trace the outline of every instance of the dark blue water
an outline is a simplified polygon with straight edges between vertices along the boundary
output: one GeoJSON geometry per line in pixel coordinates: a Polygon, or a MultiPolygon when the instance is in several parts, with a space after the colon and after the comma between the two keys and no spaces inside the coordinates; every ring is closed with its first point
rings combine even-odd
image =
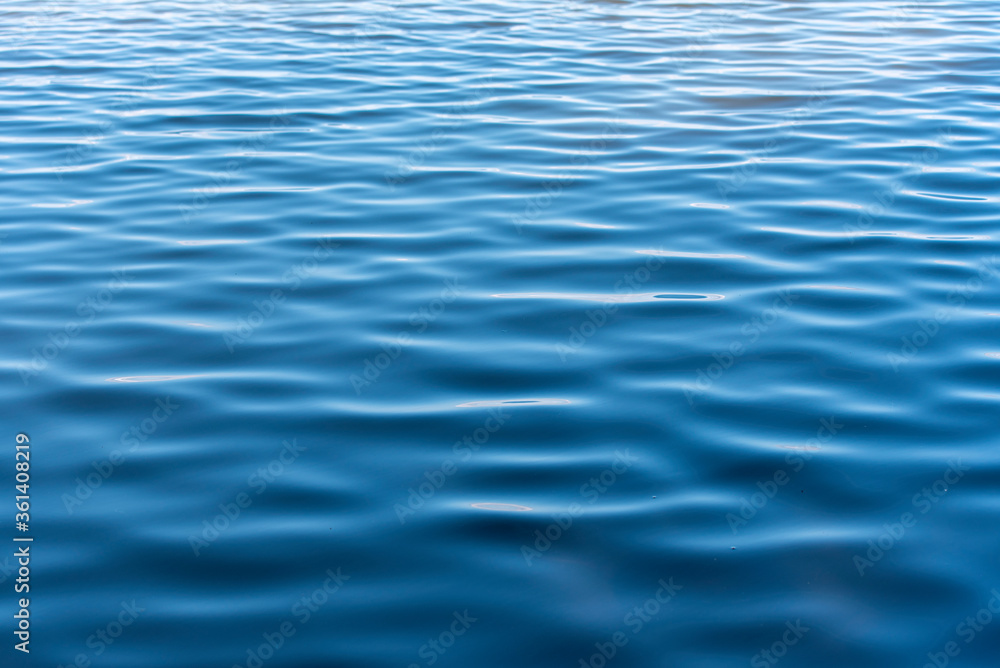
{"type": "Polygon", "coordinates": [[[5,665],[125,667],[466,667],[995,666],[1000,646],[998,375],[1000,368],[1000,124],[1000,3],[984,1],[893,3],[588,1],[2,3],[0,253],[2,411],[7,538],[30,536],[30,656],[14,649],[16,542],[1,551],[5,665]],[[30,530],[15,529],[15,435],[30,437],[30,530]]]}

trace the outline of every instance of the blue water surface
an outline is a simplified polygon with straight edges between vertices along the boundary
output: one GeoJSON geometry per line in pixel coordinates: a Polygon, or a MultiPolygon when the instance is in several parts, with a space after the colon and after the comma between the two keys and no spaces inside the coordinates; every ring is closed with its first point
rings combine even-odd
{"type": "MultiPolygon", "coordinates": [[[[0,665],[86,668],[583,667],[995,667],[1000,646],[1000,451],[997,447],[1000,357],[1000,84],[1000,4],[987,0],[888,2],[529,0],[98,2],[1,3],[0,347],[4,493],[13,499],[15,434],[31,437],[31,530],[19,534],[10,503],[6,536],[31,535],[31,655],[16,651],[9,620],[0,665]]],[[[17,611],[15,542],[0,555],[4,617],[17,611]]]]}

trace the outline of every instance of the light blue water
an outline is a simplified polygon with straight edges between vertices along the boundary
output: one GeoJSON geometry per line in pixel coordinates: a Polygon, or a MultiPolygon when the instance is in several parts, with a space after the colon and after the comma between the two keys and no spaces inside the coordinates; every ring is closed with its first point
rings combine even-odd
{"type": "MultiPolygon", "coordinates": [[[[14,435],[31,436],[31,656],[15,652],[8,620],[3,665],[127,667],[542,666],[710,668],[736,666],[995,666],[1000,642],[998,544],[1000,296],[997,231],[1000,172],[997,2],[720,2],[213,2],[3,3],[0,256],[5,494],[14,495],[14,435]]],[[[0,556],[4,616],[16,611],[14,542],[0,556]]]]}

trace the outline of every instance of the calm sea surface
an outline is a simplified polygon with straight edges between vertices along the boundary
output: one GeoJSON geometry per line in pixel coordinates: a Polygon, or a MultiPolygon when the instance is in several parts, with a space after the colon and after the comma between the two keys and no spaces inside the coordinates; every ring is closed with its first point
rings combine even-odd
{"type": "Polygon", "coordinates": [[[915,2],[405,1],[393,2],[4,2],[0,7],[0,264],[4,527],[0,564],[5,666],[104,668],[450,667],[639,668],[996,666],[1000,645],[1000,387],[1000,2],[915,2]],[[15,529],[15,435],[30,437],[30,528],[15,529]],[[16,592],[15,536],[31,536],[30,595],[16,592]],[[14,650],[13,613],[30,596],[30,656],[14,650]]]}

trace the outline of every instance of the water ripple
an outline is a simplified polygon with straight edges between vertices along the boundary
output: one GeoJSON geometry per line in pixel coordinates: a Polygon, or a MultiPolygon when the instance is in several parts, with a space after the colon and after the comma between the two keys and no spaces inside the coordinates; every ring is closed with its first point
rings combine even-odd
{"type": "MultiPolygon", "coordinates": [[[[965,619],[997,609],[998,397],[1000,104],[997,3],[965,0],[906,3],[636,0],[359,2],[163,1],[4,3],[0,68],[7,106],[0,146],[3,424],[31,436],[32,665],[126,667],[533,666],[718,668],[736,666],[995,666],[995,620],[972,635],[965,619]],[[113,635],[133,604],[139,617],[113,635]]],[[[13,577],[14,560],[0,559],[0,582],[13,577]]]]}

